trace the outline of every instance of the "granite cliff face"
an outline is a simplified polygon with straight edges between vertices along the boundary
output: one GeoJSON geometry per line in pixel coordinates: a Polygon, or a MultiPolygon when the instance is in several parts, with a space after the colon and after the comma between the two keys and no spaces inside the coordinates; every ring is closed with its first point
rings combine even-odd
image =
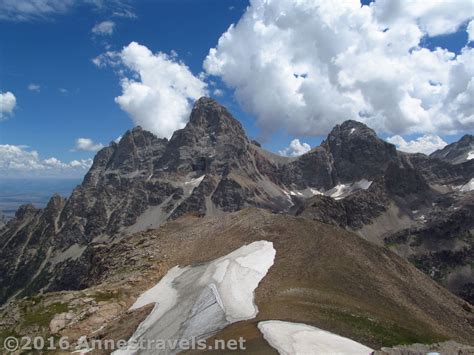
{"type": "MultiPolygon", "coordinates": [[[[465,205],[466,196],[472,194],[467,187],[474,171],[472,160],[456,165],[422,155],[414,155],[397,152],[394,146],[379,139],[373,130],[358,122],[348,121],[335,127],[320,146],[297,158],[282,157],[266,151],[247,138],[241,124],[222,106],[212,99],[202,98],[196,102],[186,127],[175,132],[170,140],[160,139],[139,127],[125,133],[119,143],[114,142],[97,153],[92,166],[82,182],[66,200],[54,195],[45,209],[39,210],[31,206],[24,206],[18,210],[16,217],[0,230],[0,304],[16,295],[30,295],[42,291],[80,289],[90,286],[92,265],[103,245],[119,242],[130,234],[156,228],[165,222],[185,215],[216,216],[250,207],[263,208],[274,212],[295,214],[356,231],[366,239],[381,244],[397,232],[429,226],[421,218],[421,214],[442,213],[432,205],[440,202],[465,205]]],[[[472,231],[468,232],[466,246],[472,250],[472,231]]],[[[422,255],[416,252],[405,256],[422,255]]],[[[439,245],[438,240],[429,245],[439,245]]],[[[401,255],[406,251],[396,249],[401,255]]]]}

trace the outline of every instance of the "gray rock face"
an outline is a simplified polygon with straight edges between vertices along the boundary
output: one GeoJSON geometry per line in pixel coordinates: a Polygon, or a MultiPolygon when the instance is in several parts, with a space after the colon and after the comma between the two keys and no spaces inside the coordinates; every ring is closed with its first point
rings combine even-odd
{"type": "Polygon", "coordinates": [[[462,137],[459,141],[452,143],[443,148],[432,153],[430,157],[439,159],[447,162],[453,164],[460,164],[474,158],[474,136],[467,134],[462,137]]]}
{"type": "Polygon", "coordinates": [[[417,212],[420,225],[404,229],[384,237],[384,243],[392,249],[412,262],[420,269],[456,294],[473,304],[474,304],[474,271],[471,267],[474,263],[474,196],[470,194],[465,196],[441,196],[436,199],[435,206],[417,212]]]}
{"type": "Polygon", "coordinates": [[[474,259],[473,191],[461,191],[460,187],[474,177],[474,167],[472,161],[454,165],[419,154],[398,153],[397,162],[390,162],[380,178],[375,180],[368,190],[360,190],[341,200],[336,200],[326,196],[315,196],[306,200],[296,211],[297,215],[335,225],[358,232],[362,236],[378,244],[386,246],[412,262],[421,270],[459,296],[474,304],[474,271],[472,267],[474,259]]]}
{"type": "MultiPolygon", "coordinates": [[[[278,212],[295,213],[355,230],[359,230],[381,218],[393,204],[413,218],[408,211],[428,206],[441,192],[433,190],[433,186],[465,184],[473,175],[472,161],[454,165],[422,155],[413,155],[397,152],[394,146],[379,139],[373,130],[358,122],[348,121],[334,128],[322,145],[297,158],[282,157],[266,151],[247,138],[241,124],[221,105],[209,98],[201,98],[195,104],[186,127],[175,132],[170,140],[161,139],[138,127],[125,133],[119,143],[114,142],[97,153],[92,166],[81,185],[76,187],[67,200],[54,195],[46,208],[40,211],[32,206],[22,206],[15,217],[0,232],[0,304],[15,295],[26,295],[43,291],[84,288],[89,284],[91,264],[101,244],[117,241],[132,233],[158,227],[165,222],[187,214],[203,215],[216,215],[249,207],[259,207],[278,212]],[[356,192],[341,200],[315,196],[319,192],[325,192],[339,184],[349,184],[363,179],[373,182],[369,189],[356,192]]],[[[379,234],[378,240],[383,241],[386,235],[379,234]]]]}
{"type": "Polygon", "coordinates": [[[360,190],[343,199],[339,200],[323,195],[318,195],[308,199],[299,208],[296,212],[297,215],[345,228],[356,230],[372,222],[372,220],[381,215],[388,207],[390,200],[384,188],[383,179],[380,179],[372,184],[368,190],[360,190]]]}
{"type": "Polygon", "coordinates": [[[453,185],[459,185],[463,184],[471,178],[474,177],[474,160],[469,160],[463,163],[454,165],[444,161],[426,156],[422,154],[409,154],[403,153],[408,162],[420,172],[425,180],[430,184],[453,185]]]}
{"type": "Polygon", "coordinates": [[[361,123],[349,120],[335,127],[322,144],[331,154],[334,162],[335,169],[337,172],[339,180],[344,181],[353,181],[376,176],[382,175],[390,164],[399,164],[399,158],[395,146],[378,138],[373,130],[361,123]]]}
{"type": "Polygon", "coordinates": [[[234,162],[235,167],[238,160],[244,160],[249,142],[241,125],[225,108],[212,99],[206,98],[200,98],[196,103],[191,113],[189,122],[184,129],[178,130],[174,133],[162,157],[155,166],[155,172],[170,171],[184,173],[222,173],[228,168],[229,162],[234,162]]]}

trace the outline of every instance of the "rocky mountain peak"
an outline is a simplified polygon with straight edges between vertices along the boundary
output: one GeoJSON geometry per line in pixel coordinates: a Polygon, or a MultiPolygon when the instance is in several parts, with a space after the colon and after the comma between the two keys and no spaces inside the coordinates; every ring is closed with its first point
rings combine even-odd
{"type": "Polygon", "coordinates": [[[86,175],[84,181],[84,185],[91,185],[95,186],[104,176],[105,170],[119,172],[122,174],[130,173],[135,171],[152,170],[153,162],[159,158],[165,149],[168,142],[167,138],[159,138],[151,132],[144,130],[141,126],[137,126],[130,130],[127,130],[118,143],[113,142],[108,146],[99,151],[95,157],[92,167],[86,175]]]}
{"type": "Polygon", "coordinates": [[[339,180],[343,182],[348,181],[355,181],[364,178],[370,179],[380,175],[384,172],[389,163],[397,161],[397,152],[395,146],[384,141],[376,136],[376,132],[364,124],[353,120],[349,120],[335,126],[322,145],[332,156],[338,175],[339,180]]]}
{"type": "Polygon", "coordinates": [[[48,203],[46,207],[46,209],[56,209],[62,204],[64,200],[58,193],[54,193],[48,203]]]}
{"type": "Polygon", "coordinates": [[[468,134],[464,135],[459,141],[459,143],[465,144],[474,143],[474,135],[468,134]]]}
{"type": "Polygon", "coordinates": [[[21,205],[18,209],[15,214],[15,218],[19,220],[23,220],[24,219],[32,216],[39,211],[38,210],[38,209],[31,204],[24,204],[26,205],[21,205]]]}
{"type": "Polygon", "coordinates": [[[211,98],[204,97],[197,100],[190,115],[190,120],[183,129],[175,131],[168,144],[162,159],[159,164],[163,170],[165,168],[183,172],[188,171],[205,171],[209,169],[211,165],[220,169],[239,158],[245,151],[249,141],[242,126],[239,121],[232,116],[227,109],[211,98]]]}
{"type": "Polygon", "coordinates": [[[436,151],[431,154],[430,157],[439,159],[447,162],[453,164],[461,164],[467,161],[474,159],[474,135],[466,134],[459,140],[448,145],[443,148],[436,151]]]}
{"type": "Polygon", "coordinates": [[[140,126],[137,126],[132,129],[127,131],[126,132],[121,139],[118,144],[118,149],[124,151],[135,151],[141,148],[152,145],[159,142],[166,142],[167,140],[166,138],[162,139],[159,138],[152,133],[144,129],[140,126]]]}
{"type": "Polygon", "coordinates": [[[190,116],[190,120],[188,125],[190,129],[199,129],[210,135],[230,135],[238,137],[245,137],[245,133],[240,122],[231,115],[226,108],[213,99],[206,97],[202,97],[195,103],[190,116]]]}
{"type": "Polygon", "coordinates": [[[166,138],[160,139],[152,133],[141,128],[141,126],[137,126],[131,130],[127,131],[122,138],[119,143],[112,159],[112,167],[119,168],[130,163],[134,170],[139,169],[140,162],[154,155],[156,150],[164,147],[167,142],[166,138]]]}
{"type": "Polygon", "coordinates": [[[375,131],[363,123],[353,120],[347,120],[340,124],[336,125],[331,131],[328,135],[326,142],[330,143],[333,142],[337,144],[341,144],[347,141],[352,140],[366,140],[370,142],[381,140],[377,136],[375,131]]]}

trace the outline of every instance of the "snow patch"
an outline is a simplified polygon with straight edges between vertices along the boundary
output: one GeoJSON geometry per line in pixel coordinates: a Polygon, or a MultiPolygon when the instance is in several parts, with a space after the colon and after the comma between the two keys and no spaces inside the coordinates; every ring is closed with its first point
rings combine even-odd
{"type": "Polygon", "coordinates": [[[423,223],[426,223],[427,221],[426,217],[424,215],[421,215],[415,219],[423,223]]]}
{"type": "Polygon", "coordinates": [[[349,136],[350,135],[352,135],[355,131],[357,129],[353,128],[350,130],[349,136]]]}
{"type": "Polygon", "coordinates": [[[224,260],[216,265],[216,269],[213,275],[214,280],[215,280],[219,283],[221,283],[223,281],[228,269],[229,264],[229,260],[224,260]]]}
{"type": "Polygon", "coordinates": [[[365,179],[360,180],[351,184],[340,184],[325,192],[324,194],[333,198],[337,200],[342,199],[354,192],[361,189],[366,190],[371,186],[372,182],[365,179]]]}
{"type": "Polygon", "coordinates": [[[290,193],[285,190],[282,190],[282,191],[285,195],[290,203],[290,207],[294,206],[293,200],[292,199],[290,193]]]}
{"type": "Polygon", "coordinates": [[[323,193],[318,190],[311,188],[309,188],[310,192],[314,195],[323,195],[323,193]]]}
{"type": "Polygon", "coordinates": [[[194,178],[189,181],[185,182],[185,185],[190,185],[194,187],[195,187],[199,186],[203,179],[204,179],[205,175],[203,175],[197,178],[194,178]]]}
{"type": "Polygon", "coordinates": [[[201,183],[205,177],[207,175],[203,175],[201,176],[196,178],[192,178],[188,181],[186,181],[180,186],[183,188],[184,194],[184,198],[186,198],[190,196],[193,193],[194,189],[198,187],[201,183]]]}
{"type": "Polygon", "coordinates": [[[471,178],[469,182],[461,186],[460,189],[461,192],[466,192],[473,191],[474,189],[474,178],[471,178]]]}
{"type": "Polygon", "coordinates": [[[305,354],[319,355],[328,354],[349,354],[353,355],[364,354],[371,354],[373,350],[361,344],[350,339],[305,324],[271,320],[258,323],[258,327],[267,342],[282,355],[305,354]]]}
{"type": "Polygon", "coordinates": [[[474,159],[474,151],[470,151],[467,156],[466,160],[469,160],[474,159]]]}
{"type": "Polygon", "coordinates": [[[138,309],[151,303],[159,303],[160,307],[158,312],[153,312],[155,317],[148,317],[146,321],[151,321],[151,318],[158,318],[176,304],[176,299],[178,295],[177,290],[172,286],[172,282],[184,272],[188,269],[175,266],[162,278],[160,282],[153,287],[142,294],[129,309],[130,310],[138,309]]]}
{"type": "Polygon", "coordinates": [[[343,198],[343,196],[342,195],[347,193],[350,192],[350,185],[341,184],[337,185],[325,193],[336,200],[343,198]]]}
{"type": "Polygon", "coordinates": [[[218,279],[213,278],[213,281],[217,282],[216,286],[222,299],[227,319],[231,322],[254,318],[259,311],[253,301],[254,291],[269,269],[273,265],[276,252],[273,247],[273,243],[265,241],[259,241],[242,247],[225,257],[218,260],[215,264],[211,264],[210,271],[206,273],[200,281],[206,283],[211,276],[214,275],[216,267],[223,262],[229,263],[225,275],[221,277],[222,281],[218,282],[218,279]]]}
{"type": "Polygon", "coordinates": [[[356,182],[353,186],[353,187],[366,190],[371,186],[372,182],[365,179],[363,179],[358,182],[356,182]]]}
{"type": "MultiPolygon", "coordinates": [[[[271,242],[265,241],[258,241],[244,246],[225,256],[208,263],[181,268],[177,266],[173,268],[152,288],[142,294],[129,310],[137,309],[151,303],[155,303],[155,307],[145,320],[141,323],[129,341],[126,349],[115,351],[114,354],[147,354],[148,352],[137,349],[138,339],[160,339],[164,340],[173,339],[204,339],[234,322],[255,318],[259,310],[254,303],[254,292],[260,282],[273,264],[276,252],[271,242]]],[[[157,351],[149,353],[154,355],[157,351]]]]}
{"type": "Polygon", "coordinates": [[[308,198],[312,197],[316,195],[322,195],[323,193],[318,190],[314,188],[309,187],[302,190],[289,190],[291,191],[282,190],[290,202],[294,205],[291,196],[294,196],[302,198],[308,198]]]}

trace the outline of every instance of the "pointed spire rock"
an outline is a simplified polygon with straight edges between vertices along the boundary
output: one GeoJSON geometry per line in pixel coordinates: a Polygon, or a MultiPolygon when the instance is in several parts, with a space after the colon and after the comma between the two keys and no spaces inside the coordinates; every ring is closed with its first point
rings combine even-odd
{"type": "Polygon", "coordinates": [[[223,167],[231,161],[237,160],[247,151],[246,148],[250,143],[240,122],[232,116],[230,112],[223,106],[213,99],[207,97],[203,97],[196,101],[190,115],[190,119],[188,123],[183,129],[175,131],[168,144],[164,155],[165,159],[159,163],[163,167],[178,169],[181,171],[188,171],[205,166],[207,170],[213,161],[213,166],[223,167]]]}
{"type": "Polygon", "coordinates": [[[228,110],[214,99],[207,97],[202,97],[196,101],[191,112],[189,124],[194,128],[199,127],[209,134],[228,134],[236,136],[245,136],[245,133],[240,122],[231,115],[228,110]]]}

